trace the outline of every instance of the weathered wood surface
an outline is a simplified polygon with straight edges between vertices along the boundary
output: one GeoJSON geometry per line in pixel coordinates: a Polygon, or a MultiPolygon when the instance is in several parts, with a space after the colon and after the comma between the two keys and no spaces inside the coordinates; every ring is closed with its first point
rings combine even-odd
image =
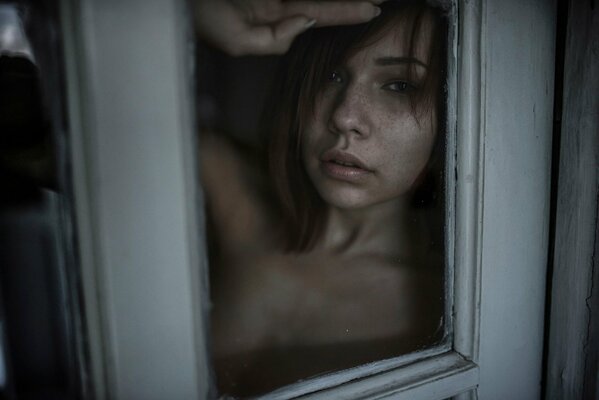
{"type": "Polygon", "coordinates": [[[599,399],[597,389],[597,365],[599,330],[599,301],[597,277],[597,248],[599,156],[599,5],[589,1],[570,1],[566,43],[564,77],[564,89],[558,188],[554,270],[551,314],[547,392],[547,399],[599,399]]]}
{"type": "Polygon", "coordinates": [[[478,362],[480,369],[479,400],[540,399],[541,389],[544,318],[543,314],[546,295],[546,272],[549,244],[552,129],[555,46],[555,2],[547,0],[490,0],[485,3],[483,41],[484,66],[481,82],[484,92],[484,108],[482,114],[482,131],[484,135],[484,195],[480,285],[480,348],[478,362]]]}

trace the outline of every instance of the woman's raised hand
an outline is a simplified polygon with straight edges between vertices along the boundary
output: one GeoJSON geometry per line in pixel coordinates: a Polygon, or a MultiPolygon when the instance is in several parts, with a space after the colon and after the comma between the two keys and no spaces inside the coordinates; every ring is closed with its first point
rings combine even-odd
{"type": "Polygon", "coordinates": [[[281,54],[286,52],[296,36],[313,26],[347,25],[366,22],[379,15],[380,9],[376,6],[385,0],[359,1],[355,0],[343,1],[320,1],[316,0],[302,1],[266,0],[195,0],[195,16],[197,33],[205,40],[233,56],[271,54],[281,54]]]}

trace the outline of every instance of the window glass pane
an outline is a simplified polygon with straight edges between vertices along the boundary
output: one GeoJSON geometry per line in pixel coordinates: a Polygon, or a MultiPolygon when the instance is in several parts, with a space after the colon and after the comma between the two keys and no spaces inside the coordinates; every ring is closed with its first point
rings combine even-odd
{"type": "Polygon", "coordinates": [[[447,34],[446,11],[421,2],[385,2],[382,14],[367,24],[310,30],[298,38],[285,56],[231,58],[200,42],[198,100],[201,135],[201,171],[207,202],[212,309],[211,324],[213,362],[220,394],[254,396],[309,377],[397,356],[439,344],[445,337],[445,250],[446,48],[447,34]]]}

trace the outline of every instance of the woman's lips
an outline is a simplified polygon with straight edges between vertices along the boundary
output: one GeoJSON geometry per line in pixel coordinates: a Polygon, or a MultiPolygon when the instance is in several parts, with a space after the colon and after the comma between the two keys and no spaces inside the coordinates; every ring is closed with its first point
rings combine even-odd
{"type": "Polygon", "coordinates": [[[324,173],[331,178],[351,182],[357,181],[368,175],[374,173],[362,161],[352,154],[337,150],[330,150],[325,152],[321,158],[321,168],[324,173]]]}

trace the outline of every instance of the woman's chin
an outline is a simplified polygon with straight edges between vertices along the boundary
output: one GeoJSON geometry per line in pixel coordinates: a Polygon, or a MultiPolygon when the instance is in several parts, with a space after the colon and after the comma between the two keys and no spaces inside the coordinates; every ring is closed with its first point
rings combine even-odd
{"type": "Polygon", "coordinates": [[[353,193],[349,190],[344,190],[342,191],[329,191],[321,194],[321,196],[325,202],[329,207],[336,208],[342,210],[362,210],[378,203],[375,199],[372,199],[362,193],[353,193]]]}
{"type": "Polygon", "coordinates": [[[374,210],[380,207],[387,207],[403,200],[407,192],[393,192],[385,193],[382,191],[366,191],[360,188],[331,188],[329,187],[323,188],[322,187],[317,190],[320,196],[329,207],[348,211],[366,211],[370,209],[374,210]]]}

